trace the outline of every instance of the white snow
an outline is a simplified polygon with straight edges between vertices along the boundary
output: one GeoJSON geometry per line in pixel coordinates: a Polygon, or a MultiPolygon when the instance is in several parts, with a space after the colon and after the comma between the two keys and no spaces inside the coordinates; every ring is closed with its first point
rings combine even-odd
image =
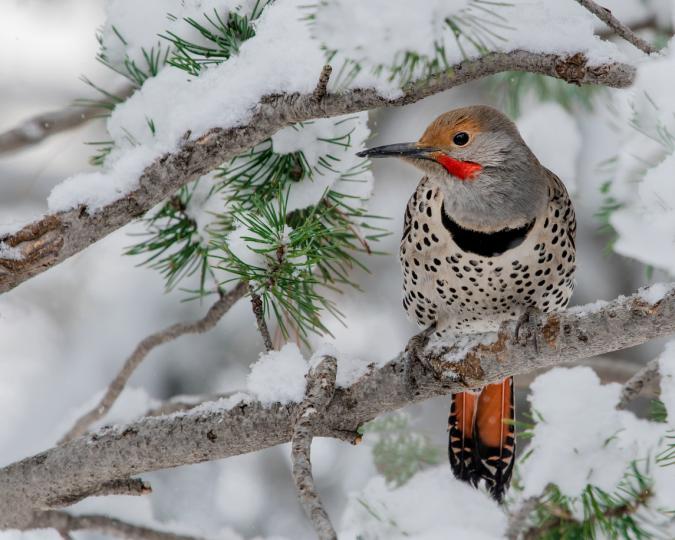
{"type": "Polygon", "coordinates": [[[194,43],[208,44],[196,29],[186,22],[185,18],[193,18],[208,28],[212,28],[205,18],[204,13],[214,20],[216,10],[221,19],[227,20],[227,15],[230,10],[246,9],[252,4],[252,0],[152,0],[106,0],[106,20],[101,33],[105,54],[109,62],[122,69],[126,58],[132,61],[141,69],[146,70],[147,65],[143,51],[150,53],[151,49],[162,51],[162,57],[171,43],[159,37],[170,32],[194,43]]]}
{"type": "Polygon", "coordinates": [[[23,257],[20,249],[16,247],[10,246],[4,242],[0,240],[0,259],[13,260],[19,260],[23,257]]]}
{"type": "Polygon", "coordinates": [[[664,432],[663,425],[639,419],[631,412],[615,409],[622,387],[615,383],[603,385],[593,370],[585,366],[569,369],[557,368],[540,376],[532,383],[530,400],[536,416],[543,418],[536,423],[531,444],[532,455],[519,466],[524,489],[522,497],[534,496],[542,493],[549,483],[557,485],[562,493],[570,497],[578,497],[589,483],[608,492],[614,491],[633,461],[647,459],[658,446],[664,432]]]}
{"type": "Polygon", "coordinates": [[[639,295],[640,297],[651,304],[655,304],[664,298],[667,294],[673,290],[672,284],[662,283],[657,283],[645,288],[639,290],[639,295]]]}
{"type": "Polygon", "coordinates": [[[428,348],[431,350],[435,349],[439,352],[443,352],[443,361],[454,363],[464,360],[467,353],[473,349],[478,345],[492,345],[498,340],[498,334],[493,331],[478,332],[469,334],[461,333],[456,333],[451,329],[444,329],[439,332],[435,332],[430,336],[428,348]]]}
{"type": "Polygon", "coordinates": [[[524,140],[543,165],[555,173],[564,183],[570,193],[575,193],[576,187],[577,165],[582,142],[581,134],[574,118],[561,105],[552,102],[535,105],[530,108],[517,120],[517,125],[524,140]],[[550,128],[555,125],[555,129],[550,128]]]}
{"type": "Polygon", "coordinates": [[[597,300],[597,301],[582,305],[570,307],[566,311],[571,314],[577,314],[581,316],[597,312],[607,306],[610,302],[603,300],[597,300]]]}
{"type": "Polygon", "coordinates": [[[671,154],[655,167],[648,170],[639,184],[631,201],[627,201],[625,207],[614,212],[611,216],[610,222],[619,235],[614,247],[615,252],[635,258],[643,262],[668,271],[671,275],[675,275],[675,187],[673,181],[673,170],[675,170],[675,154],[671,154]]]}
{"type": "Polygon", "coordinates": [[[67,179],[53,188],[48,198],[48,207],[51,212],[67,211],[82,205],[87,207],[88,212],[93,213],[107,205],[123,197],[139,185],[139,179],[144,169],[152,163],[157,156],[152,149],[142,146],[137,146],[132,148],[114,151],[111,155],[114,165],[107,165],[103,170],[87,173],[78,174],[67,179]]]}
{"type": "Polygon", "coordinates": [[[349,387],[372,368],[377,368],[382,366],[386,362],[375,362],[369,363],[358,357],[338,351],[334,345],[323,341],[315,350],[310,360],[312,366],[317,365],[326,354],[335,357],[337,361],[336,386],[343,388],[349,387]]]}
{"type": "MultiPolygon", "coordinates": [[[[320,119],[290,126],[279,131],[272,138],[273,150],[281,155],[301,151],[313,172],[312,177],[292,185],[288,196],[287,207],[288,211],[306,207],[316,204],[327,190],[334,189],[339,192],[365,200],[371,195],[373,180],[372,173],[368,170],[360,171],[356,178],[352,179],[348,175],[365,160],[354,155],[359,151],[365,149],[365,144],[370,134],[367,124],[367,112],[327,119],[320,119]]],[[[351,203],[357,206],[357,200],[351,203]]]]}
{"type": "Polygon", "coordinates": [[[453,478],[444,464],[418,473],[406,484],[398,488],[389,487],[382,476],[373,477],[362,491],[351,495],[342,520],[342,529],[338,537],[347,540],[374,540],[386,538],[392,540],[411,538],[418,540],[445,540],[449,538],[460,540],[494,540],[503,538],[506,526],[506,517],[498,505],[484,493],[453,478]]]}
{"type": "Polygon", "coordinates": [[[339,0],[319,3],[313,28],[313,33],[330,51],[339,51],[351,60],[373,66],[390,66],[400,61],[406,52],[414,52],[429,58],[434,58],[437,43],[444,42],[447,29],[443,22],[445,18],[467,10],[469,0],[456,0],[449,2],[442,0],[431,0],[422,5],[404,0],[371,0],[367,2],[356,0],[339,0]]]}
{"type": "MultiPolygon", "coordinates": [[[[358,0],[339,0],[319,3],[312,32],[328,50],[340,52],[334,62],[338,66],[346,58],[365,67],[365,71],[401,64],[406,53],[415,53],[426,59],[433,59],[438,46],[444,47],[447,61],[450,65],[481,54],[464,35],[457,40],[444,22],[447,17],[452,17],[472,36],[476,35],[469,26],[469,21],[476,17],[500,37],[482,35],[488,42],[491,49],[505,51],[523,49],[538,52],[572,53],[583,52],[593,61],[602,61],[623,56],[614,44],[602,41],[593,34],[597,23],[594,16],[573,2],[550,2],[531,0],[513,0],[507,4],[488,6],[493,15],[466,0],[447,1],[435,0],[425,3],[423,10],[418,3],[401,0],[381,0],[365,2],[358,0]]],[[[423,70],[417,69],[418,76],[423,70]]]]}
{"type": "Polygon", "coordinates": [[[675,45],[672,40],[659,56],[654,57],[639,65],[635,84],[629,90],[615,93],[613,118],[620,141],[617,149],[615,169],[610,194],[622,207],[611,214],[610,223],[619,235],[613,249],[618,253],[638,260],[675,275],[675,192],[672,173],[675,166],[675,102],[672,98],[672,88],[675,83],[675,45]]]}
{"type": "Polygon", "coordinates": [[[290,402],[301,402],[305,394],[305,376],[310,365],[303,357],[296,343],[287,343],[278,351],[274,351],[261,355],[260,359],[251,366],[251,371],[247,379],[247,389],[264,405],[270,405],[277,402],[284,404],[290,402]]]}
{"type": "Polygon", "coordinates": [[[183,416],[197,414],[201,414],[209,412],[220,412],[229,410],[242,403],[247,403],[251,401],[251,395],[246,392],[236,392],[231,395],[217,400],[204,403],[186,411],[181,411],[174,413],[168,416],[183,416]]]}

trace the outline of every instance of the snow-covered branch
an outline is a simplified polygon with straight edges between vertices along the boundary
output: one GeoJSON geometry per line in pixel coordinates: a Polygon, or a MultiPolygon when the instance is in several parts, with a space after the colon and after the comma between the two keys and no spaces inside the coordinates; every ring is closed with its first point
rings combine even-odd
{"type": "MultiPolygon", "coordinates": [[[[430,339],[431,331],[424,332],[411,341],[408,352],[380,366],[370,365],[368,371],[346,387],[338,387],[314,434],[358,442],[358,426],[379,415],[433,397],[500,380],[506,377],[634,346],[675,332],[675,288],[661,285],[597,306],[546,315],[535,330],[540,349],[536,349],[534,338],[525,344],[514,341],[515,320],[496,333],[430,339]]],[[[266,405],[240,395],[168,416],[144,418],[129,425],[104,429],[0,469],[0,527],[24,528],[33,522],[35,511],[77,494],[94,490],[101,484],[144,472],[228,457],[262,449],[291,440],[300,404],[294,403],[266,405]]]]}
{"type": "MultiPolygon", "coordinates": [[[[518,50],[509,52],[493,52],[474,60],[467,60],[434,77],[406,85],[401,95],[395,98],[385,97],[373,89],[357,89],[336,93],[328,93],[318,100],[315,93],[270,95],[259,102],[250,120],[244,125],[215,128],[195,138],[188,133],[178,151],[164,155],[145,169],[138,181],[138,187],[93,212],[84,205],[70,210],[51,213],[17,230],[0,234],[0,293],[8,291],[30,278],[54,266],[140,216],[183,186],[197,179],[237,155],[266,139],[285,126],[315,118],[325,118],[381,107],[402,106],[462,84],[504,71],[521,71],[548,75],[575,84],[597,84],[612,87],[628,87],[633,81],[636,69],[624,63],[592,63],[581,53],[564,56],[518,50]]],[[[316,78],[325,77],[326,70],[316,78]]]]}

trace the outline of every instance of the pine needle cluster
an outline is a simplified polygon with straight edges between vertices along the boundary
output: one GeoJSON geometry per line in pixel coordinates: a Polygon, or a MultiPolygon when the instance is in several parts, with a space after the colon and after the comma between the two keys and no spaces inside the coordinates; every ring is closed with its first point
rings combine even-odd
{"type": "MultiPolygon", "coordinates": [[[[375,217],[366,213],[363,198],[330,185],[309,207],[287,209],[291,191],[305,183],[321,181],[324,174],[335,180],[331,185],[367,182],[369,163],[365,160],[344,166],[341,158],[353,145],[354,118],[335,119],[335,137],[318,139],[317,143],[329,148],[316,164],[310,164],[302,150],[286,153],[275,152],[271,138],[222,165],[216,172],[182,189],[145,220],[146,232],[126,253],[144,257],[143,263],[159,271],[165,279],[167,288],[182,286],[194,297],[201,297],[236,280],[247,281],[261,298],[266,316],[274,316],[283,335],[305,340],[310,332],[323,333],[328,331],[320,316],[326,311],[339,318],[341,314],[328,294],[345,286],[357,287],[350,275],[354,268],[366,269],[357,256],[358,252],[373,253],[369,244],[385,233],[370,223],[375,217]],[[185,277],[198,276],[197,286],[184,287],[185,277]],[[209,211],[201,209],[208,202],[209,211]]],[[[193,76],[236,55],[242,43],[255,36],[255,23],[269,1],[258,0],[247,13],[231,11],[224,16],[217,12],[186,21],[199,35],[198,44],[169,31],[163,37],[171,53],[158,56],[153,50],[144,55],[149,64],[142,69],[130,60],[121,68],[108,62],[109,67],[125,71],[132,82],[139,84],[157,72],[159,61],[167,64],[166,69],[181,69],[193,76]]],[[[96,161],[101,163],[113,147],[103,144],[96,161]]],[[[293,126],[298,133],[311,126],[310,122],[293,126]]],[[[104,48],[99,59],[106,62],[104,48]]]]}
{"type": "MultiPolygon", "coordinates": [[[[363,69],[370,69],[377,76],[381,76],[402,86],[416,80],[423,80],[452,70],[453,65],[447,47],[457,48],[464,59],[488,52],[496,48],[504,40],[499,31],[511,29],[505,17],[499,13],[500,9],[512,5],[507,2],[487,0],[470,0],[467,5],[451,16],[447,16],[442,23],[446,36],[434,43],[434,51],[432,55],[419,53],[413,50],[400,51],[391,65],[382,65],[366,66],[360,61],[350,58],[345,59],[339,51],[325,47],[328,61],[333,65],[337,65],[332,78],[333,84],[337,86],[348,86],[363,69]]],[[[320,0],[316,5],[310,6],[312,10],[306,18],[311,23],[316,20],[316,11],[330,0],[320,0]]]]}
{"type": "Polygon", "coordinates": [[[533,526],[525,533],[525,538],[536,538],[546,540],[575,540],[603,538],[630,540],[640,540],[660,537],[654,525],[658,520],[644,518],[655,511],[646,507],[652,496],[652,482],[646,470],[641,470],[637,462],[633,462],[615,492],[609,493],[595,486],[588,485],[579,498],[570,498],[562,494],[556,486],[550,486],[541,502],[533,513],[533,526]],[[653,525],[647,526],[648,521],[653,525]]]}

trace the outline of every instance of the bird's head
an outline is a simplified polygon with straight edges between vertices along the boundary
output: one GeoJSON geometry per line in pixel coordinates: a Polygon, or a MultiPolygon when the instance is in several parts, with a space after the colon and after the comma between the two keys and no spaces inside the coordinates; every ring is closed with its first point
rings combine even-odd
{"type": "Polygon", "coordinates": [[[439,116],[429,125],[420,139],[413,143],[394,144],[371,148],[359,153],[360,157],[399,157],[425,172],[443,191],[447,208],[464,222],[479,218],[485,221],[487,212],[495,227],[508,221],[506,214],[510,213],[519,222],[531,218],[538,213],[546,197],[543,168],[522,139],[514,123],[498,110],[487,106],[472,106],[449,111],[439,116]]]}

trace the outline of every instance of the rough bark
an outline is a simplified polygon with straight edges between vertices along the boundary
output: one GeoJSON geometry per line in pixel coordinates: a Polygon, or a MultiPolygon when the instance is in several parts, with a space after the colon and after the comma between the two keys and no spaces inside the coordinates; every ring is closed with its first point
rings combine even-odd
{"type": "Polygon", "coordinates": [[[401,96],[393,99],[383,97],[370,88],[322,95],[320,80],[318,93],[266,96],[257,106],[247,124],[228,128],[215,128],[191,140],[186,140],[176,153],[166,154],[147,167],[139,179],[138,187],[122,198],[91,214],[85,206],[68,211],[49,214],[11,234],[0,235],[0,244],[14,248],[12,257],[0,257],[0,293],[8,291],[30,278],[56,265],[133,220],[139,217],[181,187],[207,173],[231,158],[264,140],[285,126],[314,118],[323,118],[381,107],[400,106],[412,103],[447,89],[503,71],[523,71],[548,75],[576,84],[599,84],[612,87],[628,87],[634,79],[635,68],[622,63],[590,64],[582,53],[564,57],[553,54],[542,54],[523,51],[515,51],[507,53],[490,53],[480,58],[463,62],[443,74],[407,85],[401,96]]]}
{"type": "Polygon", "coordinates": [[[320,540],[337,540],[337,535],[315,487],[312,471],[310,455],[312,441],[315,429],[323,414],[333,397],[335,392],[337,365],[336,358],[326,355],[315,368],[311,369],[307,376],[307,386],[305,398],[298,410],[291,443],[293,468],[292,472],[298,497],[305,513],[310,520],[320,540]]]}
{"type": "MultiPolygon", "coordinates": [[[[427,331],[412,340],[411,350],[379,367],[371,365],[369,371],[347,388],[337,388],[320,424],[316,426],[315,435],[357,440],[355,433],[360,425],[383,413],[433,397],[500,380],[508,376],[627,348],[675,332],[675,292],[672,288],[660,301],[650,302],[641,294],[615,300],[597,311],[582,312],[571,311],[546,315],[535,330],[540,347],[537,352],[533,339],[524,344],[513,340],[515,321],[505,325],[498,333],[463,336],[460,345],[448,338],[436,339],[430,344],[427,331]],[[405,357],[411,358],[413,364],[406,369],[405,357]]],[[[215,403],[170,416],[145,418],[126,426],[111,428],[74,440],[0,469],[0,528],[22,528],[33,521],[33,511],[48,507],[50,502],[96,489],[100,484],[145,472],[223,458],[258,450],[289,441],[293,432],[293,421],[297,416],[299,404],[265,406],[251,400],[225,410],[215,403]]]]}

